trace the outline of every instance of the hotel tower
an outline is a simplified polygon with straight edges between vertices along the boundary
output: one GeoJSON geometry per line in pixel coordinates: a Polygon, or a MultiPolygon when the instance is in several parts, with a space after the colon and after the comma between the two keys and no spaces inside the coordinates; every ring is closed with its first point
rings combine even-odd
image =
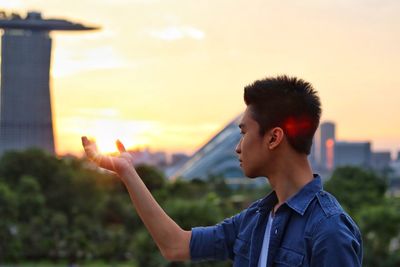
{"type": "Polygon", "coordinates": [[[58,19],[43,19],[39,12],[29,12],[25,18],[17,14],[7,16],[4,12],[0,12],[0,28],[4,30],[1,42],[1,71],[0,116],[0,155],[9,150],[22,150],[32,147],[40,148],[54,154],[55,152],[52,117],[51,98],[49,80],[52,41],[49,33],[54,30],[74,31],[92,30],[96,28],[58,19]]]}

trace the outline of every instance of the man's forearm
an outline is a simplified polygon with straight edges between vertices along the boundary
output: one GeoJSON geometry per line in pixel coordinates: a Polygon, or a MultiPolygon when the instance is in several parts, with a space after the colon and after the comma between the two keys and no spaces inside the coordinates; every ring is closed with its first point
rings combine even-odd
{"type": "Polygon", "coordinates": [[[119,175],[128,190],[131,199],[140,217],[156,243],[164,257],[170,260],[186,260],[190,258],[189,246],[191,235],[191,231],[185,231],[170,218],[159,205],[149,191],[137,173],[134,168],[129,168],[119,175]]]}

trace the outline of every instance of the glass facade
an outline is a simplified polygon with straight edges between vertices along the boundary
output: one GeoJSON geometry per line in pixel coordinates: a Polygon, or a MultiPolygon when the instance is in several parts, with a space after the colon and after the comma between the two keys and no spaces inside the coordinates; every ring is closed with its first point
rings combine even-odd
{"type": "Polygon", "coordinates": [[[239,115],[226,126],[202,147],[190,157],[185,164],[171,175],[171,179],[175,179],[179,177],[185,179],[206,179],[211,176],[222,176],[228,184],[233,184],[264,183],[260,179],[252,179],[246,178],[241,169],[239,164],[238,157],[235,151],[236,146],[241,138],[240,131],[238,127],[242,115],[239,115]]]}

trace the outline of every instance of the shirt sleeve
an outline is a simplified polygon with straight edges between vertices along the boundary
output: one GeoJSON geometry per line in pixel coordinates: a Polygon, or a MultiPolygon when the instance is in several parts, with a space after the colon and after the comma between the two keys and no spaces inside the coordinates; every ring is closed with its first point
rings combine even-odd
{"type": "Polygon", "coordinates": [[[313,240],[311,266],[314,267],[335,267],[339,266],[354,267],[362,267],[362,244],[361,235],[357,226],[346,214],[337,214],[327,218],[318,225],[313,236],[313,240]]]}
{"type": "Polygon", "coordinates": [[[224,260],[229,258],[233,259],[233,245],[235,241],[244,211],[230,218],[226,219],[220,223],[213,226],[192,228],[192,233],[190,243],[190,252],[192,261],[211,260],[224,260]]]}

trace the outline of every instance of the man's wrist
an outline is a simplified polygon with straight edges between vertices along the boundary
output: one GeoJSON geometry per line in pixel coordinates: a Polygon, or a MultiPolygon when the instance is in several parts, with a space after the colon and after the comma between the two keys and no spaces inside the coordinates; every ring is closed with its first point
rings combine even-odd
{"type": "Polygon", "coordinates": [[[120,177],[123,182],[125,182],[133,178],[135,177],[133,176],[138,176],[138,175],[134,167],[132,166],[126,166],[117,172],[118,176],[120,177]]]}

